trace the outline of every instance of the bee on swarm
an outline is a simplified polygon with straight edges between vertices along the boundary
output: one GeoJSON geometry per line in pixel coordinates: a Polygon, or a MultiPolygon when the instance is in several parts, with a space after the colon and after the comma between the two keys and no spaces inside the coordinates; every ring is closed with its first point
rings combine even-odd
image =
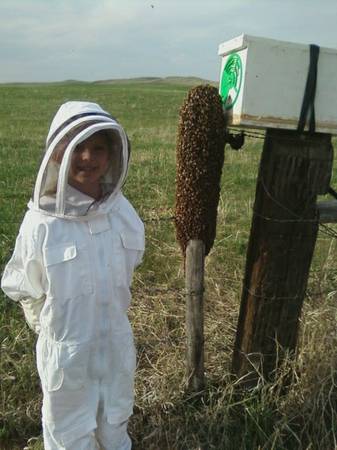
{"type": "Polygon", "coordinates": [[[209,85],[202,85],[191,89],[181,108],[179,122],[177,142],[177,164],[176,187],[175,216],[176,235],[184,256],[188,241],[192,239],[202,240],[205,245],[205,255],[207,255],[212,247],[215,239],[217,210],[219,198],[221,173],[224,160],[224,148],[226,141],[226,125],[220,96],[216,88],[209,85]]]}

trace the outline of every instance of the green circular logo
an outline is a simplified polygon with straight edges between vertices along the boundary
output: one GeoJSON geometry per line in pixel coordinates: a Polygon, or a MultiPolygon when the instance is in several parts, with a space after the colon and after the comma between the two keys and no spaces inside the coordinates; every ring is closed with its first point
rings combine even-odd
{"type": "Polygon", "coordinates": [[[239,54],[235,53],[230,55],[227,61],[223,70],[220,85],[220,95],[222,99],[225,109],[231,109],[234,105],[238,97],[241,88],[242,78],[242,62],[239,54]]]}

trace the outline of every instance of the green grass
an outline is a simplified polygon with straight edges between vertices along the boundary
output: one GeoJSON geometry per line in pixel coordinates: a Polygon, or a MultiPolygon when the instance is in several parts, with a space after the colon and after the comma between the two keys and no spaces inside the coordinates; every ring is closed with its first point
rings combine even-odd
{"type": "MultiPolygon", "coordinates": [[[[73,83],[47,85],[0,85],[0,263],[2,268],[8,259],[33,186],[50,121],[59,105],[67,100],[88,100],[98,102],[122,122],[132,142],[132,160],[125,193],[139,212],[146,225],[147,248],[143,264],[135,275],[131,315],[138,352],[135,413],[129,424],[136,450],[259,449],[315,449],[330,450],[336,446],[337,408],[336,374],[337,356],[336,310],[337,274],[336,265],[337,241],[323,233],[319,234],[302,317],[297,359],[288,361],[284,373],[291,373],[291,383],[287,392],[282,391],[282,373],[273,384],[261,383],[257,389],[241,392],[229,374],[236,327],[258,166],[261,154],[262,141],[248,138],[242,152],[234,152],[227,148],[219,203],[217,238],[206,263],[205,324],[206,372],[207,385],[201,397],[186,393],[184,374],[185,354],[183,265],[180,250],[175,240],[174,222],[175,147],[179,108],[190,86],[180,84],[178,79],[156,82],[129,82],[105,84],[73,83]]],[[[0,449],[42,449],[40,421],[41,396],[34,358],[35,338],[24,323],[20,309],[1,294],[0,300],[1,378],[0,407],[0,449]]],[[[336,172],[332,183],[336,185],[336,172]]]]}

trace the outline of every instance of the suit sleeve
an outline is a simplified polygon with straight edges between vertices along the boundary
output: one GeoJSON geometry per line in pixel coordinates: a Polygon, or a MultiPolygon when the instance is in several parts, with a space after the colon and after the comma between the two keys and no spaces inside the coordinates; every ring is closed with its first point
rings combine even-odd
{"type": "Polygon", "coordinates": [[[141,263],[142,262],[145,249],[145,234],[144,225],[140,220],[141,224],[139,228],[139,244],[137,250],[137,256],[135,264],[135,268],[137,268],[141,263]]]}
{"type": "Polygon", "coordinates": [[[42,243],[43,236],[36,235],[35,237],[29,233],[25,234],[22,226],[20,232],[16,240],[14,251],[11,258],[5,268],[1,282],[1,287],[5,294],[13,300],[20,303],[23,309],[27,323],[35,332],[39,332],[40,327],[39,322],[40,313],[44,304],[45,296],[44,281],[45,277],[44,273],[42,255],[42,243]]]}

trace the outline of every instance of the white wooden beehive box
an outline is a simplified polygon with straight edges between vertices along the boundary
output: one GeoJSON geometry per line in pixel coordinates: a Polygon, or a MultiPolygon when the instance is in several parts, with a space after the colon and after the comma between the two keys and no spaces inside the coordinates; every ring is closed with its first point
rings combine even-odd
{"type": "MultiPolygon", "coordinates": [[[[219,89],[228,117],[228,124],[242,127],[257,128],[297,129],[308,73],[310,58],[310,50],[309,45],[286,42],[247,35],[244,34],[220,45],[218,53],[222,58],[219,89]]],[[[337,134],[337,50],[325,48],[320,48],[317,69],[317,82],[315,102],[316,132],[337,134]]]]}

